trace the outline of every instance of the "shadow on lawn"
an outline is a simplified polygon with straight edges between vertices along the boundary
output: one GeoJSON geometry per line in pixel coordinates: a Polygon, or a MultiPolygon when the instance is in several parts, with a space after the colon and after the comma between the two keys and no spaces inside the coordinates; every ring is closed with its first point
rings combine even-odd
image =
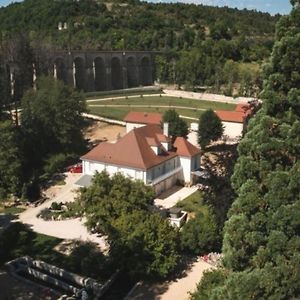
{"type": "Polygon", "coordinates": [[[0,237],[0,266],[10,260],[23,256],[29,256],[35,259],[38,259],[75,273],[93,278],[100,281],[106,280],[111,274],[113,270],[110,267],[110,262],[107,257],[102,254],[94,244],[88,243],[78,242],[69,255],[65,255],[53,249],[61,243],[62,239],[57,238],[37,233],[31,230],[29,226],[17,222],[10,225],[3,233],[0,237]]]}

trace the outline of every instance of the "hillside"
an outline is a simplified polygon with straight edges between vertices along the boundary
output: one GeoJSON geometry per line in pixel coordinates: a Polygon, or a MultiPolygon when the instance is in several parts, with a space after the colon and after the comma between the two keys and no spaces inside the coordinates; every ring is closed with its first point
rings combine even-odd
{"type": "Polygon", "coordinates": [[[26,0],[21,3],[16,3],[0,9],[0,30],[5,33],[25,31],[30,33],[31,39],[42,38],[59,48],[65,48],[69,46],[76,49],[95,48],[105,50],[117,49],[152,50],[161,50],[167,48],[184,49],[189,48],[209,36],[217,40],[223,38],[227,40],[239,37],[246,37],[252,41],[263,42],[265,47],[270,49],[270,41],[272,42],[277,17],[272,17],[268,14],[252,11],[213,7],[199,5],[174,3],[175,4],[160,3],[156,4],[136,1],[132,1],[128,3],[107,3],[90,0],[72,1],[66,0],[58,1],[36,0],[26,0]],[[68,29],[59,31],[58,26],[59,22],[66,23],[68,29]]]}
{"type": "Polygon", "coordinates": [[[275,24],[279,16],[272,17],[268,14],[254,11],[189,4],[175,3],[151,3],[135,1],[121,2],[105,2],[90,0],[73,1],[67,0],[56,1],[40,0],[26,0],[21,3],[16,3],[0,9],[0,28],[2,40],[6,41],[22,33],[33,48],[59,49],[138,50],[152,50],[159,51],[163,54],[158,57],[156,67],[156,78],[163,83],[169,83],[194,89],[199,86],[209,86],[211,91],[222,92],[226,94],[253,95],[257,94],[261,87],[260,66],[270,54],[273,44],[275,28],[275,24]]]}

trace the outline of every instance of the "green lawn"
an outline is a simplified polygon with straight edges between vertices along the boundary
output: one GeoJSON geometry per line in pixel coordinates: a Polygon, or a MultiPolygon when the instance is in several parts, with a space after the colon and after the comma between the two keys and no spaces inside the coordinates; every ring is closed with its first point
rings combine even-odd
{"type": "Polygon", "coordinates": [[[170,109],[169,106],[176,106],[193,108],[194,109],[179,108],[175,108],[178,114],[183,116],[190,117],[198,119],[201,113],[205,110],[210,108],[214,110],[234,110],[236,106],[235,104],[208,101],[196,100],[172,97],[162,97],[156,96],[152,97],[148,97],[137,97],[126,99],[127,98],[102,101],[89,102],[88,106],[90,113],[104,117],[121,120],[126,116],[128,112],[132,111],[155,112],[161,113],[163,114],[166,110],[170,109]],[[109,105],[125,105],[128,107],[109,107],[109,105]],[[135,105],[149,105],[149,107],[132,107],[135,105]],[[106,106],[96,107],[92,105],[104,105],[106,106]],[[168,108],[162,108],[157,106],[168,106],[168,108]]]}
{"type": "Polygon", "coordinates": [[[146,97],[137,97],[126,99],[127,98],[102,101],[97,101],[88,103],[88,105],[129,105],[153,105],[160,106],[158,105],[165,106],[178,106],[196,108],[201,109],[226,110],[230,111],[235,109],[236,105],[229,103],[217,102],[201,100],[197,100],[165,96],[161,97],[157,96],[153,96],[149,97],[145,96],[146,97]]]}
{"type": "Polygon", "coordinates": [[[193,194],[181,201],[176,204],[176,207],[180,207],[181,209],[190,213],[196,213],[200,212],[204,215],[207,215],[208,211],[208,207],[207,205],[203,203],[203,194],[201,191],[197,191],[193,193],[193,194]]]}
{"type": "MultiPolygon", "coordinates": [[[[131,111],[153,112],[161,113],[163,114],[168,108],[142,107],[144,108],[119,107],[121,108],[115,107],[89,107],[89,113],[113,119],[119,120],[123,120],[127,113],[131,111]]],[[[193,110],[181,109],[175,109],[178,113],[179,115],[183,115],[189,117],[197,118],[197,120],[202,112],[202,111],[193,110]]],[[[193,121],[186,119],[188,123],[193,121]]]]}
{"type": "Polygon", "coordinates": [[[24,209],[23,208],[15,207],[16,206],[9,207],[5,208],[7,207],[1,207],[0,205],[0,213],[8,214],[12,214],[13,215],[18,214],[24,211],[24,209]]]}

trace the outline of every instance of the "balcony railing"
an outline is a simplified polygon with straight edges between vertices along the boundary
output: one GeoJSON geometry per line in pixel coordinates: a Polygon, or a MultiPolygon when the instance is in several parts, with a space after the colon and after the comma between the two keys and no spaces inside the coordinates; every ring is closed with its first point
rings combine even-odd
{"type": "Polygon", "coordinates": [[[164,180],[181,171],[182,170],[182,166],[180,166],[176,168],[152,180],[147,180],[147,184],[155,185],[160,182],[164,180]]]}

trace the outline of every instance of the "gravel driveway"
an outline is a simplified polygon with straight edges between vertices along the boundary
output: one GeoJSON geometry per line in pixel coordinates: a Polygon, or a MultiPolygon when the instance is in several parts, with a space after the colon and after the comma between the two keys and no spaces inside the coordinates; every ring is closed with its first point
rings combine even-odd
{"type": "Polygon", "coordinates": [[[107,249],[107,245],[105,241],[104,237],[100,237],[96,234],[89,233],[87,229],[84,225],[85,219],[76,219],[57,221],[45,221],[37,217],[37,215],[42,209],[50,207],[52,202],[67,202],[74,201],[76,194],[76,189],[79,189],[74,183],[79,179],[82,174],[76,174],[66,173],[66,183],[56,194],[53,198],[46,201],[42,204],[37,207],[29,208],[25,211],[19,215],[19,220],[23,223],[28,225],[36,232],[64,239],[77,239],[85,241],[91,241],[97,243],[103,251],[107,249]]]}

